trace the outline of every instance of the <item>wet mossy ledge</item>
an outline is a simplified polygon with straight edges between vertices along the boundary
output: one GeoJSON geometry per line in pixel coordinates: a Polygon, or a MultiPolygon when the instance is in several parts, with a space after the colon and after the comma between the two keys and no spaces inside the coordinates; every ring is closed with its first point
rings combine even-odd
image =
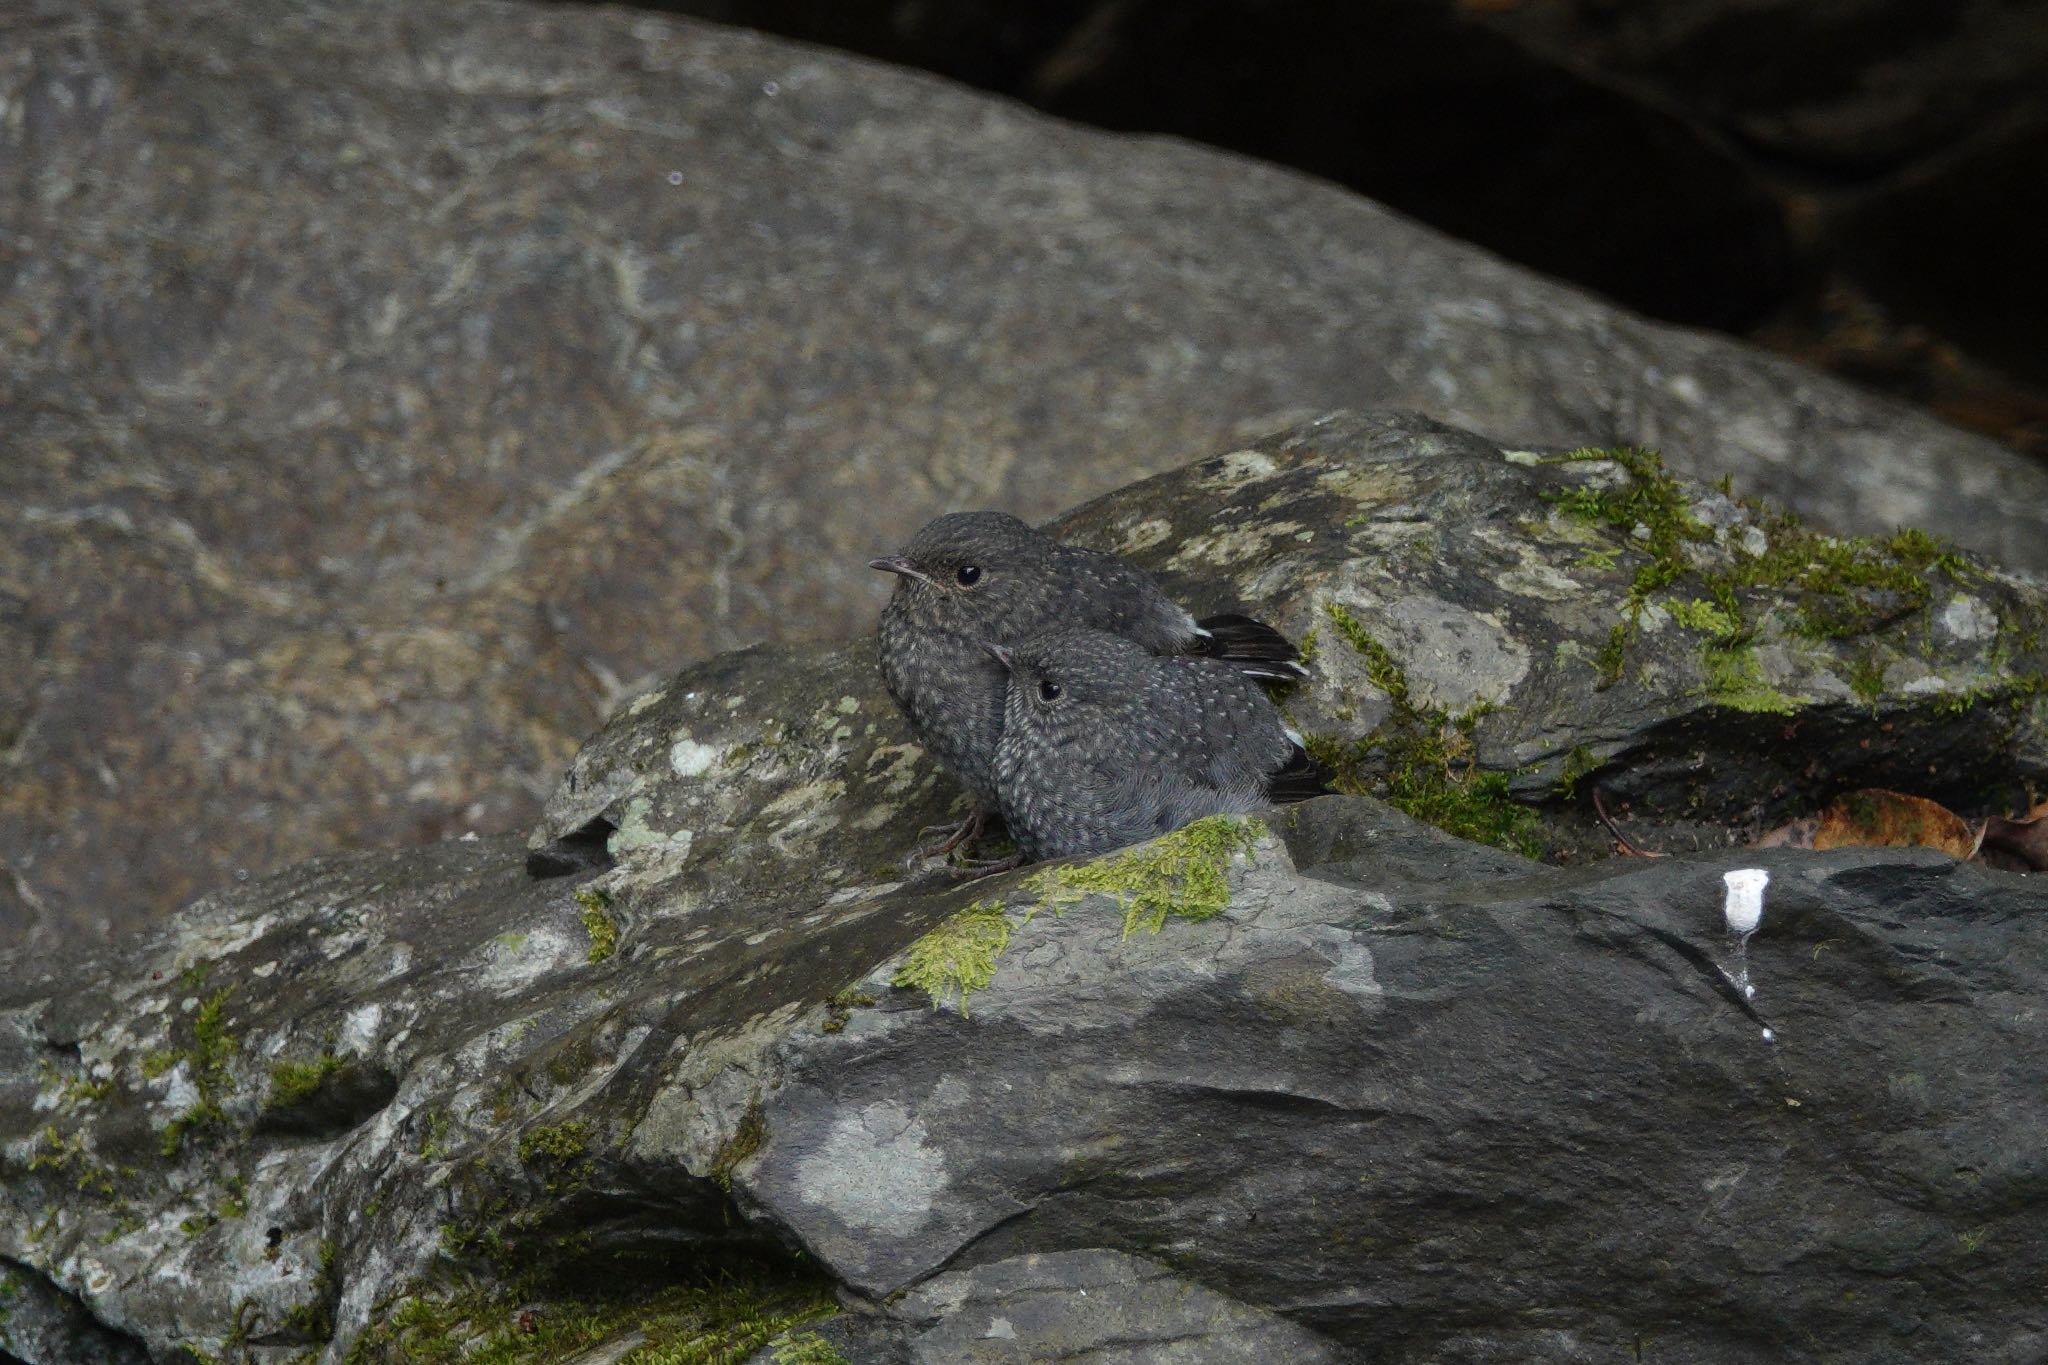
{"type": "MultiPolygon", "coordinates": [[[[1651,449],[1585,447],[1557,454],[1507,452],[1507,460],[1553,476],[1540,493],[1548,515],[1520,518],[1517,527],[1539,546],[1578,545],[1576,554],[1552,566],[1595,601],[1619,591],[1610,622],[1592,639],[1581,630],[1549,642],[1557,685],[1581,687],[1592,710],[1612,688],[1657,692],[1689,712],[1637,741],[1655,751],[1678,729],[1696,751],[1711,752],[1718,729],[1729,748],[1748,749],[1801,716],[1833,729],[1868,721],[1861,749],[1915,721],[1932,730],[1959,718],[1984,728],[1972,764],[1934,775],[1943,795],[1975,810],[2023,806],[2042,779],[2039,767],[2001,763],[2005,739],[2039,732],[2048,677],[2040,594],[1923,532],[1907,527],[1883,537],[1829,537],[1781,509],[1681,481],[1651,449]]],[[[1337,596],[1318,596],[1306,640],[1311,658],[1346,651],[1381,697],[1384,713],[1363,736],[1350,724],[1309,734],[1308,749],[1334,773],[1337,790],[1372,794],[1445,832],[1531,857],[1568,856],[1584,841],[1587,778],[1627,780],[1627,750],[1582,744],[1514,764],[1485,740],[1531,728],[1500,711],[1515,704],[1513,690],[1455,707],[1419,700],[1398,653],[1367,624],[1374,609],[1337,596]]],[[[1730,840],[1747,837],[1770,802],[1729,793],[1720,801],[1730,840]]],[[[1874,755],[1884,779],[1912,789],[1926,785],[1929,769],[1914,757],[1885,768],[1886,745],[1874,755]]],[[[1675,817],[1696,839],[1715,812],[1695,795],[1675,817]]],[[[1820,800],[1833,784],[1824,770],[1798,786],[1820,800]]],[[[1792,797],[1777,775],[1757,795],[1792,797]]],[[[1358,711],[1345,703],[1335,717],[1351,723],[1358,711]]],[[[1778,811],[1798,810],[1794,797],[1775,802],[1778,811]]]]}
{"type": "Polygon", "coordinates": [[[1140,930],[1158,935],[1169,919],[1198,923],[1224,913],[1230,898],[1228,871],[1233,859],[1249,858],[1265,828],[1257,820],[1221,815],[1208,817],[1137,847],[1085,860],[1066,861],[1022,877],[1017,883],[1022,899],[1016,908],[997,900],[980,900],[957,912],[911,945],[891,978],[892,984],[925,992],[934,1009],[950,1006],[967,1015],[970,997],[993,981],[997,964],[1013,938],[1043,912],[1057,916],[1092,897],[1104,897],[1120,915],[1123,939],[1140,930]]]}
{"type": "MultiPolygon", "coordinates": [[[[2040,586],[1911,534],[1835,541],[1716,490],[1676,481],[1644,451],[1513,451],[1409,415],[1330,417],[1110,495],[1065,518],[1060,535],[1135,556],[1195,611],[1248,610],[1304,641],[1314,675],[1282,702],[1344,791],[1279,820],[1212,818],[1142,846],[964,885],[903,869],[920,827],[957,814],[957,794],[912,740],[877,678],[872,643],[761,647],[707,659],[626,705],[581,749],[531,837],[464,840],[322,860],[199,901],[158,931],[64,964],[0,960],[0,1272],[21,1284],[1,1332],[100,1330],[122,1350],[264,1365],[439,1359],[532,1360],[596,1349],[651,1363],[757,1351],[811,1365],[993,1228],[1015,1280],[947,1289],[1007,1294],[1083,1234],[1266,1312],[1323,1298],[1299,1269],[1344,1254],[1314,1211],[1362,1199],[1346,1227],[1400,1221],[1355,1169],[1253,1228],[1238,1215],[1268,1196],[1227,1189],[1195,1226],[1171,1223],[1186,1190],[1242,1173],[1218,1156],[1387,1108],[1348,1077],[1360,1031],[1464,978],[1461,958],[1527,931],[1472,922],[1491,885],[1604,853],[1590,794],[1679,849],[1738,843],[1754,822],[1869,786],[1916,790],[1962,807],[2048,786],[2047,601],[2040,586]],[[1238,1138],[1154,1166],[1144,1152],[1181,1106],[1238,1138]],[[1458,868],[1462,896],[1387,908],[1388,867],[1458,868]],[[1028,1113],[1042,1152],[990,1170],[1017,1135],[969,1134],[975,1115],[1028,1113]],[[1042,1036],[1050,1049],[988,1090],[1007,1043],[1042,1036]],[[1254,1268],[1230,1260],[1238,1242],[1292,1231],[1316,1243],[1272,1244],[1254,1268]]],[[[1335,1153],[1399,1123],[1331,1131],[1268,1172],[1319,1179],[1335,1153]]],[[[1343,1312],[1314,1328],[1391,1355],[1425,1350],[1343,1312]]],[[[1723,997],[1711,983],[1665,1002],[1687,1027],[1712,1032],[1723,997]]],[[[1405,1014],[1374,1059],[1434,1033],[1405,1014]]],[[[1556,1192],[1558,1208],[1600,1201],[1602,1186],[1556,1192]]],[[[1685,876],[1666,872],[1587,867],[1588,878],[1685,876]]],[[[1781,1094],[1731,1098],[1780,1116],[1781,1094]]],[[[1441,1057],[1405,1082],[1426,1094],[1441,1057]]],[[[1455,1319],[1439,1302],[1401,1320],[1455,1319]]],[[[1671,1302],[1643,1322],[1685,1319],[1671,1302]]]]}

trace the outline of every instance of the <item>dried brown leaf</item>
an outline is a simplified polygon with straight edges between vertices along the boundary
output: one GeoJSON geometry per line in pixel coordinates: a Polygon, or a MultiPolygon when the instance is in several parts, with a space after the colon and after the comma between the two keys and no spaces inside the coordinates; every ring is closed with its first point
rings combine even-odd
{"type": "Polygon", "coordinates": [[[1820,813],[1810,846],[1817,850],[1858,846],[1922,846],[1937,849],[1959,859],[1968,859],[1976,852],[1978,839],[1968,822],[1934,801],[1883,789],[1864,789],[1842,796],[1820,813]]]}

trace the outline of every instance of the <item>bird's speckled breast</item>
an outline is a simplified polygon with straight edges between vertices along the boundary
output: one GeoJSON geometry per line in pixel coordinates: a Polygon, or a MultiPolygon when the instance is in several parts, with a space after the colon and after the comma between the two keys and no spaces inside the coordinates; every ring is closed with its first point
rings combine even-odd
{"type": "Polygon", "coordinates": [[[948,632],[914,628],[893,598],[882,614],[878,635],[880,666],[887,690],[908,719],[924,748],[989,812],[997,809],[993,768],[1002,725],[1006,675],[980,645],[948,632]]]}

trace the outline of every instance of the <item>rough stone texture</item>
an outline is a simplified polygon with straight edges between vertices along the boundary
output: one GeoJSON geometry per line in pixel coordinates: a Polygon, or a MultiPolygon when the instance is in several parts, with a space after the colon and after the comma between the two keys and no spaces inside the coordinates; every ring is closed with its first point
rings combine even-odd
{"type": "Polygon", "coordinates": [[[1188,146],[1085,133],[934,81],[749,35],[622,12],[470,4],[29,0],[0,14],[0,780],[0,928],[43,945],[127,929],[205,889],[315,851],[519,827],[583,734],[642,678],[760,636],[840,636],[870,621],[884,587],[856,566],[942,508],[1000,504],[1031,517],[1297,415],[1341,404],[1398,403],[1532,443],[1642,441],[1846,528],[1926,524],[2019,565],[2048,566],[2048,475],[1914,412],[1730,344],[1642,322],[1448,241],[1321,183],[1188,146]]]}
{"type": "Polygon", "coordinates": [[[1098,1249],[1023,1256],[933,1277],[891,1308],[890,1317],[912,1326],[903,1358],[915,1365],[1027,1365],[1048,1360],[1082,1360],[1108,1365],[1170,1365],[1174,1362],[1284,1361],[1318,1365],[1343,1358],[1328,1341],[1296,1325],[1211,1293],[1140,1259],[1098,1249]]]}
{"type": "MultiPolygon", "coordinates": [[[[1105,1351],[1135,1362],[1282,1358],[1572,1361],[1659,1349],[1685,1361],[2027,1359],[2047,1340],[2038,1135],[2048,1116],[2048,890],[2031,880],[1908,851],[1748,852],[1548,868],[1423,827],[1364,796],[1323,797],[1213,864],[1229,881],[1218,917],[1127,934],[1115,904],[1014,875],[992,884],[904,881],[893,860],[949,797],[882,695],[865,645],[744,650],[691,668],[622,712],[579,756],[526,852],[612,863],[594,876],[533,879],[507,837],[329,859],[203,900],[118,949],[53,964],[0,955],[0,1281],[19,1284],[0,1349],[48,1365],[70,1340],[161,1365],[198,1351],[337,1365],[366,1332],[372,1363],[407,1358],[382,1332],[409,1295],[419,1313],[509,1334],[521,1305],[563,1321],[610,1287],[604,1360],[635,1342],[635,1294],[742,1253],[829,1276],[847,1312],[825,1328],[857,1365],[1105,1351]],[[1010,920],[1011,943],[972,1000],[942,1008],[894,982],[907,946],[968,905],[1010,920]],[[1719,872],[1752,861],[1774,871],[1773,900],[1745,963],[1722,931],[1719,872]]],[[[1943,580],[1924,611],[1793,659],[1769,598],[1748,602],[1773,681],[1802,691],[1774,746],[1749,743],[1754,717],[1703,696],[1684,631],[1646,628],[1629,678],[1595,693],[1585,657],[1620,607],[1632,564],[1600,567],[1592,531],[1539,496],[1599,483],[1606,465],[1536,465],[1412,416],[1318,422],[1082,508],[1067,531],[1119,527],[1163,566],[1221,600],[1250,591],[1296,622],[1346,602],[1423,694],[1467,674],[1524,718],[1478,734],[1480,764],[1524,763],[1532,714],[1547,751],[1601,744],[1611,791],[1639,783],[1638,818],[1682,832],[1768,782],[1787,751],[1833,763],[1853,722],[1912,756],[1945,733],[1953,769],[1988,783],[2044,772],[2038,589],[1981,569],[1943,580]],[[1675,726],[1714,771],[1704,809],[1659,809],[1675,726]],[[1879,650],[1899,691],[1851,708],[1827,684],[1829,660],[1879,650]],[[1205,507],[1213,538],[1194,546],[1168,531],[1205,507]],[[1455,556],[1400,552],[1425,527],[1455,556]]],[[[1326,739],[1389,729],[1393,701],[1329,640],[1292,708],[1326,739]]],[[[1576,840],[1579,801],[1529,777],[1551,838],[1576,840]]],[[[1696,509],[1739,542],[1747,515],[1693,488],[1696,509]]]]}
{"type": "Polygon", "coordinates": [[[2048,291],[2035,264],[2048,167],[2048,7],[2039,0],[1830,0],[1661,0],[1475,4],[1462,0],[1343,6],[1307,0],[957,0],[641,0],[642,6],[737,22],[938,72],[1096,127],[1174,134],[1321,175],[1454,235],[1663,319],[1736,332],[1895,395],[1915,399],[2040,456],[2048,453],[2048,360],[2037,340],[2048,291]]]}
{"type": "MultiPolygon", "coordinates": [[[[1225,920],[1122,938],[1114,910],[1096,903],[1020,930],[969,1018],[891,1001],[830,1036],[793,1030],[778,1055],[785,1082],[766,1100],[767,1141],[743,1182],[749,1202],[785,1224],[844,1281],[879,1296],[931,1272],[1047,1246],[1118,1246],[1169,1258],[1181,1274],[1282,1313],[1375,1359],[1556,1361],[1661,1356],[1682,1361],[2032,1359],[2048,1323],[2027,1279],[2043,1258],[2038,1153],[2043,1047],[2037,1016],[2048,895],[2029,881],[1899,851],[1762,859],[1775,875],[1767,929],[1748,946],[1754,1002],[1734,991],[1734,942],[1721,931],[1721,871],[1737,861],[1627,862],[1557,874],[1415,886],[1371,857],[1298,869],[1271,844],[1238,876],[1225,920]],[[882,1227],[862,1194],[877,1148],[859,1120],[885,1109],[898,1116],[888,1155],[923,1175],[882,1227]]],[[[1341,830],[1354,818],[1344,798],[1325,798],[1295,818],[1341,830]]]]}

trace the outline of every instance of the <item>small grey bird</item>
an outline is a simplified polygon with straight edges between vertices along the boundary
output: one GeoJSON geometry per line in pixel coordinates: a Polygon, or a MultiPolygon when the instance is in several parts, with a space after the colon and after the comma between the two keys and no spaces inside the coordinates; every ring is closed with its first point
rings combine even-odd
{"type": "Polygon", "coordinates": [[[871,567],[898,575],[898,584],[880,619],[879,650],[884,683],[929,752],[959,781],[976,803],[976,810],[933,854],[944,853],[977,835],[986,816],[997,808],[993,763],[1002,728],[1006,673],[984,649],[986,643],[1009,644],[1061,625],[1114,631],[1154,654],[1203,656],[1221,660],[1248,677],[1292,681],[1308,676],[1295,647],[1271,627],[1237,614],[1197,619],[1166,596],[1150,575],[1114,555],[1067,545],[999,511],[944,514],[925,525],[898,555],[870,560],[871,567]]]}
{"type": "Polygon", "coordinates": [[[993,769],[999,806],[1022,855],[1032,860],[1103,851],[1155,837],[1210,814],[1246,812],[1327,792],[1324,775],[1257,683],[1227,664],[1209,658],[1156,656],[1132,640],[1099,630],[1058,630],[988,651],[1009,673],[1005,717],[993,769]]]}

